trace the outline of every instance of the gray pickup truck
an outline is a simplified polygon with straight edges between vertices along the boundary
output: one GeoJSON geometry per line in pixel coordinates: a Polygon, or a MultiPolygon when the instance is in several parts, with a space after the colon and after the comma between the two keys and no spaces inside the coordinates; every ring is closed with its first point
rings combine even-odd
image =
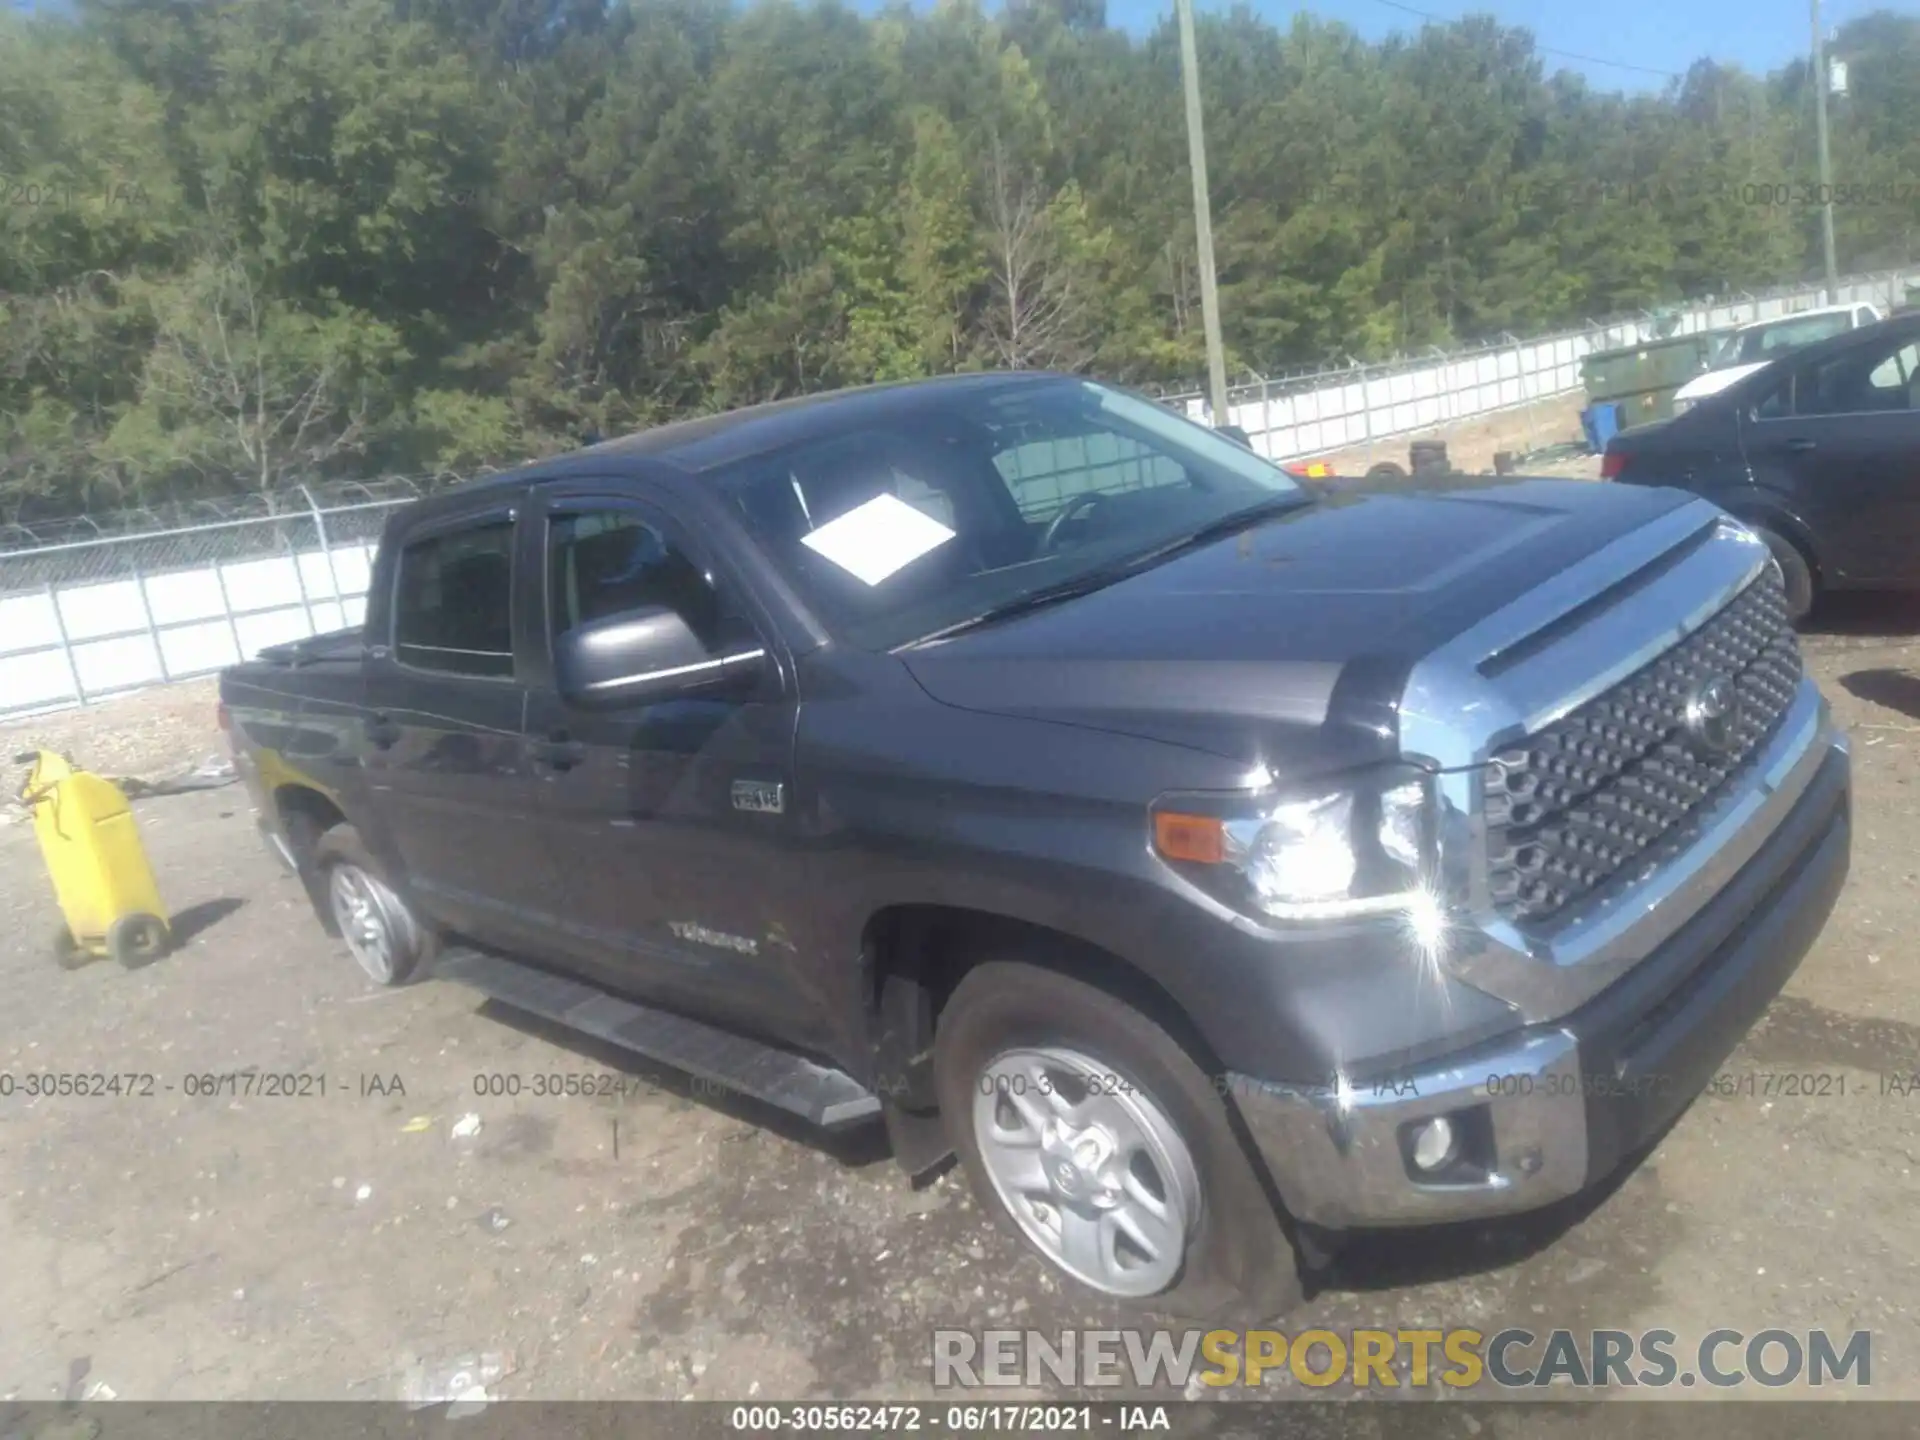
{"type": "Polygon", "coordinates": [[[981,375],[827,395],[664,427],[457,488],[395,514],[380,545],[363,629],[284,647],[224,674],[222,704],[261,828],[369,976],[389,985],[430,971],[832,1128],[881,1120],[905,1169],[923,1174],[957,1152],[985,1205],[1053,1266],[1098,1293],[1174,1313],[1281,1312],[1344,1234],[1526,1211],[1594,1186],[1661,1133],[1769,1004],[1825,922],[1849,867],[1850,755],[1802,661],[1767,548],[1713,505],[1672,489],[1531,480],[1454,481],[1447,488],[1311,485],[1137,395],[1069,376],[981,375]]]}

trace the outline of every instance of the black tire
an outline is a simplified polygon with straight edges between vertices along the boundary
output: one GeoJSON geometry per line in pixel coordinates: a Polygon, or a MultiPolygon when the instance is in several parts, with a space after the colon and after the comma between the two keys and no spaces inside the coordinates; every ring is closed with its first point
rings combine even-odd
{"type": "Polygon", "coordinates": [[[1751,530],[1767,544],[1772,554],[1785,590],[1790,621],[1797,625],[1809,615],[1818,597],[1818,586],[1811,563],[1796,544],[1768,528],[1748,522],[1751,530]]]}
{"type": "Polygon", "coordinates": [[[966,974],[940,1014],[935,1035],[934,1078],[947,1131],[982,1205],[1080,1294],[1132,1308],[1185,1318],[1271,1320],[1291,1310],[1303,1298],[1298,1261],[1283,1225],[1232,1125],[1224,1099],[1192,1056],[1161,1027],[1112,994],[1042,966],[1011,958],[983,962],[966,974]],[[1085,1057],[1122,1087],[1135,1087],[1171,1122],[1190,1157],[1198,1191],[1179,1273],[1157,1293],[1129,1297],[1081,1282],[1029,1237],[1001,1197],[982,1155],[974,1108],[992,1061],[1019,1046],[1066,1049],[1085,1057]]]}
{"type": "Polygon", "coordinates": [[[1370,467],[1366,473],[1366,478],[1376,481],[1389,480],[1405,480],[1408,476],[1407,470],[1394,461],[1382,461],[1370,467]]]}
{"type": "Polygon", "coordinates": [[[158,916],[145,913],[137,913],[119,917],[108,930],[106,944],[109,955],[126,969],[138,969],[164,956],[172,947],[171,932],[166,922],[158,916]]]}
{"type": "Polygon", "coordinates": [[[392,986],[406,985],[431,958],[437,941],[433,931],[411,909],[352,825],[342,824],[328,829],[313,845],[310,866],[322,921],[329,933],[342,940],[363,972],[377,984],[392,986]]]}

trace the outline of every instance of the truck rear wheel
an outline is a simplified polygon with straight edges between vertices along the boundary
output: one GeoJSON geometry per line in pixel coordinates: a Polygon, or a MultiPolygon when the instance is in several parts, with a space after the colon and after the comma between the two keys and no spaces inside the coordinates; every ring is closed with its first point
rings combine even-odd
{"type": "Polygon", "coordinates": [[[1293,1247],[1229,1120],[1224,1100],[1196,1062],[1167,1032],[1133,1007],[1099,989],[1038,965],[995,959],[968,971],[940,1015],[935,1040],[935,1081],[948,1133],[981,1203],[1063,1275],[1102,1298],[1157,1312],[1192,1317],[1274,1318],[1296,1305],[1302,1293],[1293,1247]]]}
{"type": "Polygon", "coordinates": [[[325,919],[369,978],[382,985],[395,986],[406,983],[430,953],[431,934],[387,881],[357,831],[345,823],[327,830],[314,845],[311,864],[326,904],[325,919]]]}

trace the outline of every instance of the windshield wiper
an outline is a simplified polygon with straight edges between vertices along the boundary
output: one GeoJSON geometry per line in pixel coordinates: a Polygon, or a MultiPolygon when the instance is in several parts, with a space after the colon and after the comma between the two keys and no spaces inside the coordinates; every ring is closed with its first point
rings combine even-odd
{"type": "Polygon", "coordinates": [[[1116,563],[1040,588],[943,627],[910,643],[925,644],[996,623],[1100,590],[1188,551],[1241,532],[1267,519],[1313,503],[1313,495],[1292,492],[1255,503],[1116,563]]]}
{"type": "Polygon", "coordinates": [[[996,623],[1105,588],[1134,572],[1134,563],[1130,561],[1125,564],[1101,568],[1033,591],[936,630],[909,643],[915,645],[926,644],[967,631],[996,623]]]}

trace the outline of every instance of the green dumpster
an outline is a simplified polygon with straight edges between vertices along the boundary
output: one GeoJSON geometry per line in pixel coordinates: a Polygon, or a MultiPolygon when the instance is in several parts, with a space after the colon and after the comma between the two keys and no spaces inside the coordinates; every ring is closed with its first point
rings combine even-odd
{"type": "Polygon", "coordinates": [[[1582,362],[1582,380],[1591,404],[1616,403],[1622,407],[1622,423],[1631,427],[1672,414],[1672,397],[1679,388],[1704,371],[1725,330],[1651,340],[1634,346],[1589,354],[1582,362]]]}

